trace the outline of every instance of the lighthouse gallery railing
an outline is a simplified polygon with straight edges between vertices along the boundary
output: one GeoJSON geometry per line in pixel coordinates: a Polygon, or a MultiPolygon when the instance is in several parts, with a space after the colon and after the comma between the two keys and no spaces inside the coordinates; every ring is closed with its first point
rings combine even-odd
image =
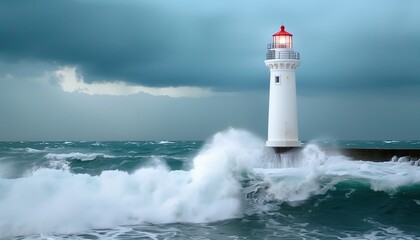
{"type": "Polygon", "coordinates": [[[266,55],[266,60],[275,59],[294,59],[298,60],[300,59],[300,55],[299,52],[289,51],[285,51],[277,52],[274,50],[269,50],[266,55]]]}

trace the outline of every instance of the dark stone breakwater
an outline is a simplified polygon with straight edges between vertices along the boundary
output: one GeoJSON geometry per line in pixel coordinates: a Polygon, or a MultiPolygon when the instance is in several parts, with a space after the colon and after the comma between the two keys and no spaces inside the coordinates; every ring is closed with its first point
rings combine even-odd
{"type": "MultiPolygon", "coordinates": [[[[343,155],[351,158],[355,160],[362,160],[379,162],[386,161],[390,161],[394,157],[400,158],[405,157],[409,160],[415,160],[420,159],[420,149],[396,149],[374,148],[328,148],[330,147],[322,148],[320,149],[328,155],[343,155]]],[[[280,154],[284,153],[297,154],[304,148],[302,147],[274,147],[275,152],[280,154]]]]}

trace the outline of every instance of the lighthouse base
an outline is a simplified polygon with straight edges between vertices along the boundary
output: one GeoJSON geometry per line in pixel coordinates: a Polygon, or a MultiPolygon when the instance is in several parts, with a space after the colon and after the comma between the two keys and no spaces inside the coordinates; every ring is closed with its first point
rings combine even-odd
{"type": "MultiPolygon", "coordinates": [[[[368,161],[372,161],[379,162],[389,161],[395,157],[398,158],[404,158],[407,160],[420,160],[420,149],[392,149],[370,148],[362,148],[364,149],[356,148],[320,148],[321,151],[330,156],[339,155],[348,157],[354,160],[368,161]]],[[[293,157],[291,159],[297,159],[302,157],[300,153],[303,147],[273,147],[274,151],[278,154],[284,154],[286,153],[293,157]]]]}
{"type": "Polygon", "coordinates": [[[267,147],[282,148],[289,148],[300,147],[302,145],[300,141],[266,141],[266,145],[267,147]]]}
{"type": "Polygon", "coordinates": [[[298,147],[271,147],[274,149],[275,153],[280,154],[288,152],[288,153],[293,152],[297,152],[303,148],[300,146],[296,146],[298,147]]]}

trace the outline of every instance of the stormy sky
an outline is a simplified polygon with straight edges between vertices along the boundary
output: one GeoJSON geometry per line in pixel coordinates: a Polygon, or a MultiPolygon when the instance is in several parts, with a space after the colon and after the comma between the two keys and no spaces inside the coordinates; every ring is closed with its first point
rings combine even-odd
{"type": "Polygon", "coordinates": [[[266,137],[268,106],[268,85],[269,71],[264,65],[266,45],[282,23],[294,36],[294,49],[301,53],[301,65],[297,71],[299,134],[302,140],[322,138],[345,139],[420,139],[420,2],[415,0],[293,1],[268,0],[264,1],[205,1],[183,0],[176,1],[126,0],[117,1],[103,0],[39,0],[1,0],[0,6],[0,140],[204,140],[218,131],[231,127],[246,129],[262,137],[266,137]]]}

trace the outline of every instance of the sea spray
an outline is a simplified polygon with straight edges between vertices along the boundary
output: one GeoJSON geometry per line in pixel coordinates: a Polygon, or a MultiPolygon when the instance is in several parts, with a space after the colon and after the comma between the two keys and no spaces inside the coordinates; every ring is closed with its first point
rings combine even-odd
{"type": "Polygon", "coordinates": [[[293,204],[300,201],[305,200],[314,195],[324,194],[330,190],[334,190],[337,184],[348,182],[357,182],[363,184],[367,184],[373,191],[382,191],[392,194],[396,193],[403,187],[407,186],[420,185],[420,168],[415,166],[409,162],[373,162],[349,160],[347,157],[334,155],[330,156],[327,155],[315,145],[309,143],[299,154],[300,157],[291,162],[286,153],[270,159],[275,162],[276,168],[257,168],[253,170],[259,175],[263,184],[267,184],[266,197],[271,200],[274,199],[283,202],[287,202],[293,204]]]}
{"type": "Polygon", "coordinates": [[[293,203],[304,200],[317,193],[323,188],[319,183],[320,170],[319,168],[327,159],[325,154],[318,148],[314,145],[308,145],[300,152],[295,154],[293,158],[288,153],[278,154],[273,154],[267,161],[267,153],[265,156],[265,168],[257,168],[253,170],[260,175],[263,184],[267,184],[265,195],[270,201],[274,199],[278,201],[293,203]],[[275,162],[275,164],[268,164],[269,160],[275,162]],[[266,166],[276,166],[267,168],[269,167],[266,166]]]}

